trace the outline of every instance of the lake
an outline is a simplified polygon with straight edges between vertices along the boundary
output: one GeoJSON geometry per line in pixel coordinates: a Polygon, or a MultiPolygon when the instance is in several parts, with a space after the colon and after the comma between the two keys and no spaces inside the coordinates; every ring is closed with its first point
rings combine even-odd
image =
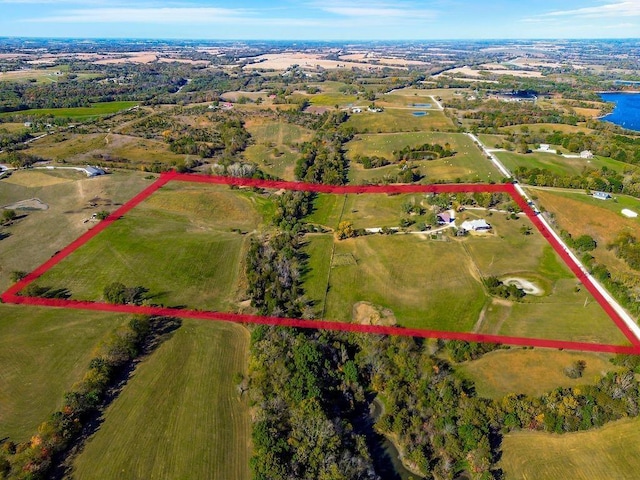
{"type": "Polygon", "coordinates": [[[628,129],[640,131],[640,94],[630,93],[602,93],[601,98],[608,102],[614,102],[616,105],[615,110],[610,114],[602,118],[602,120],[614,123],[628,129]]]}

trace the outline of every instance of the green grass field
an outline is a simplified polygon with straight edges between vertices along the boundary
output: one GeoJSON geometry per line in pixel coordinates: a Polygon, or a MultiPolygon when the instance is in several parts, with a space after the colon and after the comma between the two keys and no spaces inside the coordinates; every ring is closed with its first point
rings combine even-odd
{"type": "Polygon", "coordinates": [[[366,237],[347,240],[335,243],[335,255],[352,256],[354,263],[332,267],[324,318],[351,322],[354,303],[365,301],[392,310],[399,324],[404,326],[470,332],[486,300],[482,285],[469,273],[469,263],[465,261],[461,246],[456,242],[441,242],[426,240],[420,235],[405,235],[389,236],[373,235],[366,237]]]}
{"type": "Polygon", "coordinates": [[[383,112],[377,113],[365,112],[351,115],[346,124],[355,128],[357,133],[382,133],[405,132],[415,132],[453,129],[453,125],[449,119],[440,111],[428,111],[427,115],[420,117],[413,116],[414,109],[400,109],[388,108],[383,112]]]}
{"type": "Polygon", "coordinates": [[[583,286],[576,291],[579,282],[572,273],[538,232],[525,236],[520,232],[521,226],[530,225],[529,219],[521,217],[517,220],[509,220],[503,215],[495,214],[485,219],[494,227],[495,235],[479,238],[474,242],[468,242],[468,249],[481,276],[516,277],[531,281],[545,292],[542,296],[528,295],[523,302],[506,303],[496,298],[487,308],[479,330],[482,333],[494,333],[513,336],[562,339],[569,338],[576,341],[612,343],[626,343],[625,337],[583,286]]]}
{"type": "Polygon", "coordinates": [[[234,192],[227,187],[173,185],[165,187],[37,280],[40,285],[69,289],[74,299],[101,300],[105,286],[117,280],[129,286],[140,285],[150,290],[151,302],[172,306],[184,306],[229,311],[236,311],[243,294],[243,260],[250,236],[231,231],[236,228],[249,233],[258,227],[262,219],[257,206],[263,200],[252,193],[234,192]]]}
{"type": "Polygon", "coordinates": [[[628,164],[607,158],[603,157],[594,157],[593,159],[571,158],[566,158],[557,154],[535,152],[524,154],[504,151],[495,153],[508,170],[513,170],[521,166],[532,168],[546,169],[555,174],[560,175],[579,175],[583,172],[585,168],[596,169],[600,169],[604,166],[611,170],[621,172],[628,168],[628,164]]]}
{"type": "MultiPolygon", "coordinates": [[[[491,162],[486,159],[467,135],[455,133],[423,132],[409,132],[405,133],[370,134],[358,135],[347,144],[347,158],[353,159],[355,155],[368,156],[373,155],[393,159],[393,152],[408,146],[415,147],[426,143],[449,144],[456,153],[456,156],[435,160],[413,162],[425,177],[425,182],[431,182],[435,180],[456,181],[454,180],[471,181],[477,180],[488,181],[500,179],[500,175],[491,162]]],[[[381,179],[388,175],[395,175],[398,171],[398,166],[394,165],[373,169],[366,169],[361,165],[352,161],[350,167],[349,178],[352,183],[370,182],[381,179]]]]}
{"type": "Polygon", "coordinates": [[[63,108],[35,109],[23,110],[19,112],[9,112],[0,114],[0,118],[13,115],[17,113],[28,116],[41,116],[66,117],[79,120],[111,114],[134,106],[139,102],[131,101],[115,101],[113,102],[105,102],[95,103],[88,107],[63,108]]]}
{"type": "Polygon", "coordinates": [[[279,178],[287,180],[294,180],[294,171],[297,159],[301,156],[293,145],[308,141],[312,136],[312,132],[302,127],[281,121],[277,121],[247,126],[247,130],[251,133],[254,143],[245,149],[244,154],[247,159],[256,164],[264,171],[279,178]]]}
{"type": "Polygon", "coordinates": [[[93,350],[102,339],[126,320],[126,316],[85,311],[5,305],[0,304],[0,440],[6,437],[15,442],[26,441],[37,432],[37,427],[62,405],[63,395],[77,381],[81,380],[88,366],[93,350]]]}
{"type": "Polygon", "coordinates": [[[9,285],[9,275],[13,270],[30,271],[34,269],[91,227],[93,223],[83,223],[93,213],[103,210],[112,211],[149,185],[153,181],[144,178],[147,174],[140,172],[122,172],[88,179],[84,174],[72,171],[24,170],[15,172],[10,176],[0,180],[0,206],[37,197],[48,206],[48,210],[28,211],[16,210],[22,216],[13,226],[3,228],[3,232],[10,235],[0,241],[0,289],[4,291],[9,285]],[[92,201],[96,201],[96,206],[91,206],[92,201]]]}
{"type": "Polygon", "coordinates": [[[250,436],[250,418],[247,400],[241,398],[234,381],[235,374],[246,372],[249,332],[243,327],[227,323],[185,321],[183,325],[148,358],[139,364],[134,374],[119,396],[105,412],[103,424],[73,463],[73,478],[92,479],[118,478],[137,479],[187,478],[228,479],[249,480],[250,436]]]}
{"type": "Polygon", "coordinates": [[[476,360],[467,362],[458,366],[464,376],[473,381],[478,395],[487,398],[499,399],[509,394],[516,393],[521,393],[532,396],[538,396],[559,387],[569,387],[589,383],[618,368],[609,362],[610,355],[586,352],[575,352],[545,349],[530,349],[512,348],[508,350],[498,350],[487,354],[476,360]],[[564,369],[577,360],[585,360],[586,368],[582,377],[578,379],[571,379],[564,374],[564,369]]]}
{"type": "Polygon", "coordinates": [[[637,478],[640,467],[640,456],[635,454],[640,438],[640,420],[636,418],[616,421],[596,430],[559,435],[540,432],[530,432],[526,431],[511,433],[505,436],[502,443],[502,458],[499,466],[504,470],[506,479],[580,479],[584,480],[599,479],[630,479],[637,478]]]}

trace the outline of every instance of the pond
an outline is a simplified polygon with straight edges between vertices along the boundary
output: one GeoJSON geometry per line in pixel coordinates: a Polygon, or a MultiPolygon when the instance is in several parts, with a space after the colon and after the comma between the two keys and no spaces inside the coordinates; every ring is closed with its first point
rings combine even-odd
{"type": "Polygon", "coordinates": [[[604,93],[600,95],[604,101],[610,102],[614,102],[616,106],[613,112],[601,118],[601,120],[611,122],[627,129],[640,131],[640,93],[604,93]]]}
{"type": "Polygon", "coordinates": [[[431,108],[432,106],[431,104],[427,103],[414,103],[413,102],[412,107],[419,108],[431,108]]]}
{"type": "Polygon", "coordinates": [[[413,112],[412,115],[416,117],[422,117],[427,115],[427,112],[421,111],[416,111],[418,112],[413,112]]]}

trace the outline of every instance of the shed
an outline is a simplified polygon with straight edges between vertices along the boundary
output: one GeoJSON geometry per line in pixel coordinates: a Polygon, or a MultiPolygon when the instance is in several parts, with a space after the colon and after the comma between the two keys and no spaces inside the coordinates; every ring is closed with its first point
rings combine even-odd
{"type": "Polygon", "coordinates": [[[596,191],[591,195],[595,198],[603,200],[611,199],[613,197],[608,192],[596,191]]]}
{"type": "Polygon", "coordinates": [[[469,220],[465,221],[461,224],[461,228],[468,231],[486,231],[492,229],[491,225],[487,223],[484,219],[478,219],[476,220],[469,220]]]}
{"type": "Polygon", "coordinates": [[[85,173],[86,173],[88,177],[92,177],[96,176],[103,175],[106,173],[103,169],[97,167],[89,166],[88,166],[83,169],[85,173]]]}

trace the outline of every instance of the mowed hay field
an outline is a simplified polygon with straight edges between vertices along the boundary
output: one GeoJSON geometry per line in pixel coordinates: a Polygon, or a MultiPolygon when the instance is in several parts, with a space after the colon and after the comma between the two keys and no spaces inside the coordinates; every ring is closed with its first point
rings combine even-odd
{"type": "Polygon", "coordinates": [[[484,157],[481,152],[467,135],[456,133],[422,132],[409,132],[405,133],[391,133],[358,135],[347,144],[347,156],[351,161],[349,177],[351,182],[356,183],[369,182],[381,179],[386,175],[398,173],[398,165],[391,165],[374,169],[367,169],[352,160],[356,155],[365,156],[379,156],[392,160],[394,151],[398,151],[407,146],[414,147],[429,143],[444,145],[448,143],[457,155],[441,159],[425,161],[417,161],[411,162],[420,168],[421,173],[426,177],[425,181],[432,182],[436,180],[459,181],[496,181],[500,179],[500,174],[489,160],[484,157]]]}
{"type": "Polygon", "coordinates": [[[257,165],[268,174],[287,180],[295,180],[294,171],[297,159],[301,156],[295,146],[311,139],[313,133],[305,128],[282,121],[273,121],[253,124],[247,122],[246,128],[250,133],[254,143],[245,149],[244,154],[247,159],[257,165]]]}
{"type": "Polygon", "coordinates": [[[585,168],[596,169],[601,169],[603,166],[615,171],[620,172],[628,168],[628,164],[607,158],[603,157],[595,157],[591,159],[573,158],[568,158],[552,153],[535,152],[524,154],[504,151],[494,153],[508,170],[514,171],[519,167],[545,169],[554,174],[571,176],[582,174],[585,168]]]}
{"type": "Polygon", "coordinates": [[[429,110],[425,116],[417,117],[413,115],[414,109],[401,109],[387,108],[383,112],[375,113],[364,111],[362,113],[352,114],[346,124],[353,127],[357,133],[381,133],[404,132],[414,132],[438,130],[446,130],[453,129],[453,125],[450,120],[441,111],[429,110]]]}
{"type": "MultiPolygon", "coordinates": [[[[458,242],[443,242],[427,240],[421,235],[399,235],[391,236],[374,235],[337,242],[335,246],[334,264],[331,270],[324,317],[330,320],[351,321],[354,303],[365,301],[380,307],[391,309],[399,324],[403,326],[456,331],[470,331],[476,321],[486,299],[481,283],[470,274],[470,266],[458,242]]],[[[331,251],[325,251],[324,255],[330,255],[331,251]]],[[[321,304],[323,300],[314,298],[321,304]]],[[[316,287],[313,291],[322,291],[316,287]]]]}
{"type": "Polygon", "coordinates": [[[88,179],[83,173],[69,171],[23,170],[14,172],[0,181],[0,206],[8,205],[33,198],[38,198],[49,207],[45,210],[15,210],[21,218],[11,226],[3,228],[3,233],[10,235],[0,240],[0,289],[4,291],[9,285],[9,276],[12,271],[31,271],[49,258],[91,227],[92,223],[84,223],[92,214],[101,210],[113,211],[153,182],[140,172],[117,173],[88,179]]]}
{"type": "Polygon", "coordinates": [[[75,382],[81,380],[88,367],[94,349],[108,334],[126,321],[129,317],[98,312],[6,305],[0,304],[0,439],[7,438],[15,442],[26,441],[37,432],[37,427],[62,405],[64,393],[69,390],[75,382]]]}
{"type": "Polygon", "coordinates": [[[526,217],[521,216],[516,220],[509,220],[505,214],[495,214],[483,217],[478,210],[466,214],[485,218],[493,227],[493,234],[477,237],[466,244],[476,267],[483,277],[494,276],[501,278],[515,277],[530,281],[544,292],[541,296],[527,295],[521,302],[508,302],[502,299],[494,299],[483,313],[483,320],[478,327],[478,332],[516,336],[605,343],[626,344],[626,339],[610,318],[577,279],[552,248],[526,217]],[[532,228],[530,235],[523,235],[520,228],[528,226],[532,228]]]}
{"type": "Polygon", "coordinates": [[[252,233],[262,222],[261,210],[266,201],[251,192],[234,191],[225,186],[183,185],[176,183],[164,187],[41,277],[37,284],[69,289],[73,298],[88,300],[102,300],[104,287],[117,280],[128,286],[142,286],[149,289],[150,302],[174,307],[183,306],[236,312],[244,291],[244,257],[252,233]]]}
{"type": "Polygon", "coordinates": [[[497,350],[484,355],[478,359],[460,364],[459,368],[464,376],[474,382],[477,394],[481,397],[499,399],[509,394],[520,393],[532,396],[538,396],[559,387],[571,387],[596,381],[608,372],[620,370],[609,361],[610,355],[587,352],[575,352],[558,350],[510,348],[506,350],[497,350]],[[582,378],[572,379],[565,375],[564,370],[578,360],[586,361],[586,367],[582,378]]]}
{"type": "Polygon", "coordinates": [[[249,479],[250,437],[250,420],[248,400],[241,397],[234,378],[237,373],[245,374],[248,357],[249,333],[244,327],[226,323],[185,321],[182,326],[151,355],[139,364],[133,376],[119,395],[104,413],[104,422],[73,463],[72,477],[79,479],[178,479],[182,478],[215,479],[249,479]]]}
{"type": "Polygon", "coordinates": [[[505,435],[502,442],[502,458],[499,465],[503,470],[507,479],[579,479],[583,480],[600,479],[636,479],[640,470],[640,457],[637,453],[637,447],[640,442],[640,420],[636,418],[616,421],[596,430],[559,435],[540,432],[516,432],[505,435]]]}

